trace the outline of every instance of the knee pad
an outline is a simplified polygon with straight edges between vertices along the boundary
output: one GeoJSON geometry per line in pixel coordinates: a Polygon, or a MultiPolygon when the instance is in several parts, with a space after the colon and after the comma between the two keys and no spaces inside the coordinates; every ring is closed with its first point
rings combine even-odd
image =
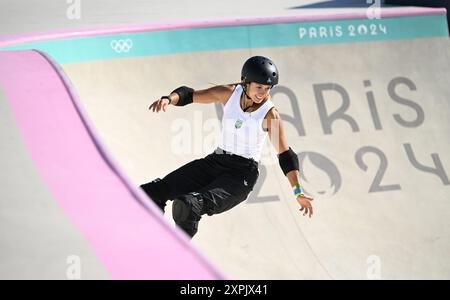
{"type": "Polygon", "coordinates": [[[164,211],[164,208],[168,199],[169,191],[168,187],[167,187],[165,182],[164,182],[159,178],[156,179],[148,183],[144,184],[140,186],[147,195],[148,196],[157,204],[160,209],[164,211]]]}
{"type": "Polygon", "coordinates": [[[182,223],[194,221],[199,221],[203,212],[203,200],[200,194],[195,192],[193,192],[188,194],[179,196],[174,200],[172,208],[172,215],[174,220],[177,224],[182,223]]]}
{"type": "Polygon", "coordinates": [[[197,233],[199,221],[185,221],[183,222],[177,223],[178,228],[179,227],[191,238],[197,233]]]}

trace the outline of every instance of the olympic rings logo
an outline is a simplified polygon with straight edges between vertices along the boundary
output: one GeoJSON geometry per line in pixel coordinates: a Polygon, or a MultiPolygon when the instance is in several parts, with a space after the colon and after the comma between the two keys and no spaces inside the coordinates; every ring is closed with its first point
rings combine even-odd
{"type": "Polygon", "coordinates": [[[133,43],[131,39],[127,39],[123,40],[122,39],[118,40],[112,40],[110,44],[111,48],[117,53],[126,53],[130,51],[133,46],[133,43]]]}

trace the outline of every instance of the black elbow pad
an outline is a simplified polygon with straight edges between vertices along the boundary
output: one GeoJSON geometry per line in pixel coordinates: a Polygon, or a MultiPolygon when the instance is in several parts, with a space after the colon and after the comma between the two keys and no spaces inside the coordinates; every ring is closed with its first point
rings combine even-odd
{"type": "Polygon", "coordinates": [[[176,105],[177,106],[183,106],[193,103],[193,97],[194,89],[185,86],[181,86],[183,87],[180,87],[171,92],[172,93],[177,93],[179,96],[179,100],[176,105]]]}
{"type": "Polygon", "coordinates": [[[278,157],[279,163],[284,175],[287,175],[287,173],[293,170],[299,170],[299,161],[297,156],[295,152],[289,146],[289,149],[279,154],[278,157]]]}

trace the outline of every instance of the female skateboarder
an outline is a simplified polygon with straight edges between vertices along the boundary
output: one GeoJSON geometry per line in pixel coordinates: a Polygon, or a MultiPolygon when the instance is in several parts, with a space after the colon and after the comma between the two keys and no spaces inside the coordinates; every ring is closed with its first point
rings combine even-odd
{"type": "Polygon", "coordinates": [[[313,199],[304,195],[299,179],[299,163],[296,153],[289,147],[285,136],[283,122],[269,95],[271,88],[278,83],[279,75],[277,68],[270,59],[260,56],[250,57],[244,64],[241,73],[241,82],[237,84],[221,85],[202,90],[197,90],[184,86],[177,88],[169,94],[152,103],[148,109],[154,112],[166,111],[168,105],[183,106],[193,103],[221,103],[224,107],[222,122],[222,135],[218,146],[214,152],[202,158],[193,160],[162,178],[158,178],[140,186],[144,191],[163,211],[168,200],[173,200],[172,213],[175,223],[192,238],[197,232],[201,216],[218,214],[228,210],[247,199],[255,184],[259,175],[258,165],[263,145],[267,135],[278,154],[279,164],[293,190],[293,194],[305,215],[313,216],[313,209],[311,203],[313,199]]]}

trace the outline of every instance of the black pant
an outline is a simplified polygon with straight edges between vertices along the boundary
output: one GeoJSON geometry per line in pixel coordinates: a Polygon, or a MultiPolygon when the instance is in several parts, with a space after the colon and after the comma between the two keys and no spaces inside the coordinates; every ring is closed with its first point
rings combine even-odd
{"type": "Polygon", "coordinates": [[[188,194],[194,202],[196,197],[202,204],[202,210],[186,222],[179,222],[175,221],[186,233],[192,237],[197,232],[198,222],[203,214],[211,215],[221,213],[228,210],[247,199],[248,195],[253,189],[259,175],[258,164],[255,160],[228,153],[218,147],[214,152],[203,158],[197,159],[186,164],[174,171],[170,173],[162,179],[158,178],[146,184],[140,186],[154,202],[163,210],[167,200],[185,199],[188,194]]]}

